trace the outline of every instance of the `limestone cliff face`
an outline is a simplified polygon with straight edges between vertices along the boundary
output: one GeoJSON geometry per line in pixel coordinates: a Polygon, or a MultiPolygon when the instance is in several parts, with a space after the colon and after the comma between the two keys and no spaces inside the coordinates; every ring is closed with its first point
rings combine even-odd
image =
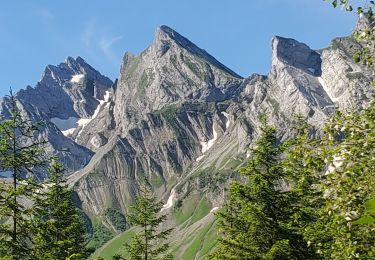
{"type": "Polygon", "coordinates": [[[88,166],[71,176],[70,181],[80,196],[83,208],[92,215],[99,215],[110,205],[115,205],[126,213],[144,177],[153,187],[156,195],[165,201],[182,199],[194,189],[209,197],[213,205],[220,205],[225,184],[237,166],[246,159],[248,149],[259,133],[259,115],[264,112],[268,115],[270,123],[276,126],[282,139],[290,136],[290,125],[294,115],[299,113],[317,128],[323,126],[325,120],[335,109],[358,108],[372,95],[368,84],[372,79],[366,69],[352,62],[351,55],[359,45],[349,38],[335,39],[331,46],[321,52],[314,51],[304,44],[292,39],[276,37],[272,40],[272,68],[268,76],[254,74],[244,80],[185,38],[165,25],[157,29],[153,44],[138,56],[126,53],[121,67],[119,79],[116,83],[110,101],[82,135],[82,145],[92,148],[96,153],[88,166]],[[212,172],[221,173],[215,177],[212,172]],[[337,85],[337,79],[343,79],[337,85]]]}
{"type": "Polygon", "coordinates": [[[220,101],[228,99],[236,95],[242,78],[220,63],[210,55],[176,32],[166,26],[162,26],[156,30],[156,36],[154,41],[151,46],[144,51],[138,56],[126,53],[123,60],[116,92],[114,114],[117,122],[123,122],[124,114],[141,113],[145,113],[159,110],[166,106],[191,100],[198,101],[220,101]]]}
{"type": "Polygon", "coordinates": [[[164,110],[146,114],[143,118],[139,119],[139,126],[131,128],[126,132],[116,133],[110,137],[107,143],[97,151],[89,165],[69,178],[75,184],[75,188],[82,199],[84,209],[94,214],[99,214],[105,209],[106,203],[100,203],[92,208],[90,204],[98,198],[94,193],[96,188],[108,191],[122,191],[116,195],[105,193],[102,201],[111,201],[125,210],[134,198],[139,185],[143,178],[147,178],[160,196],[167,194],[167,190],[181,177],[185,174],[187,169],[191,166],[202,153],[200,142],[207,143],[220,133],[225,132],[225,118],[215,103],[184,103],[183,105],[167,107],[164,110]],[[215,133],[211,130],[215,127],[215,133]]]}
{"type": "Polygon", "coordinates": [[[70,117],[81,117],[85,118],[92,116],[100,100],[104,99],[105,91],[112,85],[112,81],[106,77],[102,75],[88,64],[80,57],[76,59],[69,57],[64,62],[56,66],[48,65],[45,69],[40,80],[34,88],[28,87],[24,90],[20,90],[17,94],[17,98],[35,106],[42,112],[51,118],[57,117],[63,119],[70,117]]]}
{"type": "MultiPolygon", "coordinates": [[[[44,140],[48,142],[45,147],[48,156],[55,156],[59,157],[61,162],[66,170],[67,174],[71,173],[83,168],[90,160],[93,153],[89,148],[79,145],[71,136],[75,129],[77,134],[82,128],[79,124],[79,119],[89,120],[94,114],[96,109],[105,95],[105,93],[111,89],[112,81],[98,72],[79,57],[75,59],[68,57],[65,62],[58,65],[59,66],[48,65],[42,75],[41,80],[37,83],[35,87],[28,86],[27,88],[16,93],[17,107],[25,119],[35,123],[41,123],[40,135],[35,138],[40,141],[44,140]]],[[[10,103],[9,99],[5,97],[0,100],[0,117],[2,121],[10,116],[10,103]]],[[[46,177],[46,172],[36,172],[38,178],[42,179],[46,177]]]]}
{"type": "Polygon", "coordinates": [[[362,102],[370,99],[372,95],[371,88],[368,87],[371,86],[372,79],[365,75],[371,75],[370,71],[365,67],[353,62],[352,58],[356,50],[360,49],[360,45],[351,37],[345,37],[343,38],[338,38],[333,40],[330,47],[322,51],[322,68],[321,83],[332,101],[341,108],[360,108],[366,102],[362,102]]]}
{"type": "MultiPolygon", "coordinates": [[[[353,62],[351,56],[360,45],[349,37],[335,39],[329,47],[320,51],[311,50],[307,45],[292,39],[274,37],[272,41],[272,68],[268,75],[254,74],[244,79],[222,64],[209,54],[167,26],[157,28],[154,42],[138,56],[126,52],[121,66],[119,78],[114,83],[94,69],[80,58],[75,59],[69,58],[59,66],[47,66],[41,80],[35,88],[28,87],[17,94],[20,109],[28,119],[45,121],[46,125],[41,134],[50,141],[49,153],[59,155],[68,170],[68,181],[77,193],[82,209],[92,218],[101,218],[108,208],[117,208],[126,214],[138,193],[140,184],[146,181],[151,184],[157,197],[166,203],[164,210],[173,210],[174,204],[185,205],[193,194],[200,194],[211,207],[220,206],[225,195],[224,188],[235,171],[248,157],[248,150],[260,131],[259,114],[267,114],[269,122],[277,128],[281,139],[287,138],[291,133],[291,122],[297,113],[319,129],[330,114],[337,109],[360,108],[373,94],[370,89],[371,73],[365,68],[353,62]]],[[[8,116],[7,99],[3,98],[0,103],[2,119],[8,116]]]]}

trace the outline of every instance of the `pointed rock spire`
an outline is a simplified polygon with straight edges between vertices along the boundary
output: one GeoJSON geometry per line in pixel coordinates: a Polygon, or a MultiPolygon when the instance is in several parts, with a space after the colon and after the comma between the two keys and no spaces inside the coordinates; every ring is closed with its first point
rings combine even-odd
{"type": "Polygon", "coordinates": [[[183,36],[171,28],[165,25],[162,25],[156,29],[155,39],[153,45],[159,57],[163,56],[170,48],[180,48],[185,50],[194,55],[207,61],[219,69],[227,72],[234,77],[241,78],[240,76],[221,63],[217,60],[211,55],[203,49],[200,48],[188,39],[183,36]]]}
{"type": "Polygon", "coordinates": [[[287,66],[291,66],[300,69],[304,71],[315,76],[319,76],[321,73],[321,61],[320,54],[313,50],[312,50],[305,44],[292,39],[275,36],[272,40],[272,66],[280,67],[287,66]]]}

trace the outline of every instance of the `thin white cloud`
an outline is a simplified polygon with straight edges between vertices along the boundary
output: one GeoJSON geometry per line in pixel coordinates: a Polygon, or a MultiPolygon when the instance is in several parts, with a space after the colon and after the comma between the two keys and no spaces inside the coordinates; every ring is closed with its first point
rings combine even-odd
{"type": "Polygon", "coordinates": [[[93,37],[95,33],[96,27],[95,25],[95,21],[91,20],[86,23],[83,30],[82,37],[81,39],[86,49],[87,48],[89,50],[91,49],[93,40],[94,40],[93,37]]]}
{"type": "Polygon", "coordinates": [[[102,37],[100,41],[99,42],[99,47],[106,56],[108,58],[113,61],[116,61],[116,56],[113,50],[113,46],[123,38],[122,34],[121,36],[111,37],[102,37]]]}
{"type": "Polygon", "coordinates": [[[85,50],[88,54],[97,56],[99,54],[103,55],[112,62],[118,62],[117,57],[116,59],[116,54],[113,48],[115,44],[119,42],[123,37],[122,35],[118,36],[114,36],[108,33],[108,30],[99,26],[98,25],[95,20],[88,20],[84,25],[83,30],[81,34],[81,41],[85,50]]]}
{"type": "Polygon", "coordinates": [[[55,16],[51,11],[46,8],[40,8],[37,12],[37,14],[41,17],[48,19],[52,19],[56,17],[55,16]]]}

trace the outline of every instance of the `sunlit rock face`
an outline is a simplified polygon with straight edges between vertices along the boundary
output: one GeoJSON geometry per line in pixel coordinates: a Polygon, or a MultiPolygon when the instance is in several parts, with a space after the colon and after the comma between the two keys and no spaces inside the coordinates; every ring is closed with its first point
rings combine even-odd
{"type": "MultiPolygon", "coordinates": [[[[81,134],[80,143],[96,152],[90,164],[70,177],[82,199],[82,207],[93,215],[105,211],[105,203],[97,203],[93,206],[93,201],[110,201],[118,205],[126,212],[136,193],[143,178],[148,179],[155,192],[165,203],[167,209],[172,208],[172,204],[192,189],[202,189],[206,184],[196,177],[198,171],[222,171],[230,169],[229,157],[244,160],[248,155],[248,150],[259,133],[259,114],[266,113],[271,124],[277,126],[281,139],[285,139],[291,134],[290,125],[294,115],[299,113],[318,129],[323,126],[325,120],[335,109],[352,107],[359,108],[371,94],[367,83],[372,80],[368,71],[352,62],[348,48],[359,48],[358,44],[351,46],[347,43],[337,46],[336,42],[353,41],[349,38],[335,39],[330,47],[321,51],[314,51],[306,45],[295,40],[276,36],[272,41],[272,67],[268,76],[254,74],[244,79],[223,65],[209,54],[170,28],[164,26],[157,28],[154,42],[138,56],[126,52],[121,66],[119,78],[115,85],[111,100],[98,115],[81,134]],[[348,79],[347,75],[348,71],[342,70],[346,65],[364,73],[357,79],[348,79]],[[337,86],[333,84],[332,74],[345,80],[337,86]],[[352,90],[345,92],[339,88],[345,84],[352,90]],[[96,188],[102,190],[95,193],[96,188]]],[[[218,205],[222,196],[209,196],[218,205]]]]}
{"type": "MultiPolygon", "coordinates": [[[[48,141],[44,148],[49,156],[58,156],[65,169],[67,174],[74,172],[84,167],[90,160],[93,153],[91,150],[78,144],[72,137],[81,130],[85,120],[90,120],[95,114],[108,93],[111,91],[112,81],[106,77],[102,75],[79,57],[75,59],[68,57],[64,62],[56,66],[48,65],[45,69],[40,80],[35,87],[29,86],[15,94],[17,102],[17,106],[24,118],[30,120],[34,123],[41,123],[39,136],[36,137],[37,140],[44,140],[48,141]]],[[[4,119],[9,117],[10,106],[10,102],[9,98],[3,98],[0,102],[0,117],[4,119]]],[[[45,178],[47,173],[44,171],[36,171],[35,173],[39,179],[45,178]]]]}
{"type": "MultiPolygon", "coordinates": [[[[206,198],[215,211],[222,203],[225,185],[239,166],[250,156],[249,150],[260,131],[260,114],[267,114],[269,123],[276,127],[281,141],[291,135],[291,123],[295,114],[300,114],[311,124],[317,127],[317,134],[329,115],[337,109],[360,109],[372,95],[369,83],[373,80],[368,70],[352,61],[352,54],[361,46],[350,37],[334,39],[328,48],[316,51],[295,40],[277,36],[272,39],[272,66],[268,75],[254,74],[246,78],[241,77],[190,41],[167,26],[162,26],[157,28],[154,42],[139,55],[125,54],[121,65],[119,77],[114,83],[94,69],[81,58],[69,59],[57,66],[47,66],[40,82],[33,88],[29,87],[16,94],[22,114],[33,121],[44,120],[46,124],[41,134],[50,141],[49,153],[58,155],[67,169],[68,181],[78,194],[80,207],[91,216],[101,216],[108,207],[115,207],[126,213],[138,193],[140,185],[146,180],[152,187],[156,196],[165,203],[163,211],[173,210],[175,202],[184,203],[184,198],[195,192],[206,198]]],[[[2,118],[9,116],[9,104],[7,99],[1,99],[0,104],[2,118]]]]}

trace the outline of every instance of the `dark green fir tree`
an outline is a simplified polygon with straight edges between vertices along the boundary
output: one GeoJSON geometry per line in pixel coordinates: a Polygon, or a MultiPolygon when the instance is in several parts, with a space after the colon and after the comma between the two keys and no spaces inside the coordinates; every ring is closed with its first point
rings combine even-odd
{"type": "Polygon", "coordinates": [[[240,170],[242,181],[233,182],[230,186],[229,193],[229,198],[222,209],[217,214],[219,231],[218,246],[215,252],[211,256],[212,259],[304,259],[302,249],[299,245],[304,244],[302,237],[294,233],[288,228],[289,204],[289,198],[285,186],[285,175],[280,163],[280,157],[282,153],[280,142],[278,141],[275,128],[268,125],[265,117],[262,117],[261,133],[259,138],[256,142],[251,154],[251,158],[247,163],[247,165],[240,170]]]}
{"type": "Polygon", "coordinates": [[[50,177],[43,185],[44,190],[42,195],[37,197],[34,207],[33,221],[34,233],[33,239],[34,247],[34,257],[37,259],[49,260],[82,259],[86,259],[87,255],[87,251],[85,245],[85,230],[72,199],[72,191],[65,183],[63,177],[63,169],[57,162],[52,162],[50,169],[50,177]]]}
{"type": "Polygon", "coordinates": [[[145,260],[166,259],[173,259],[172,255],[168,254],[169,244],[165,241],[173,229],[168,229],[160,232],[160,226],[166,219],[166,215],[161,214],[162,204],[156,201],[156,197],[152,196],[151,190],[147,187],[143,186],[140,191],[140,194],[136,201],[135,205],[131,209],[129,216],[130,223],[139,230],[130,243],[125,244],[125,247],[128,253],[128,258],[120,258],[116,255],[117,259],[145,260]]]}
{"type": "Polygon", "coordinates": [[[19,104],[11,92],[9,96],[5,97],[9,104],[9,117],[3,120],[0,124],[0,171],[11,176],[11,182],[0,182],[0,259],[31,259],[32,244],[30,235],[32,232],[30,222],[31,206],[35,192],[39,188],[35,180],[27,176],[33,176],[33,169],[45,165],[44,152],[42,149],[43,142],[37,142],[34,138],[35,134],[40,126],[27,120],[24,120],[18,107],[19,104]]]}

